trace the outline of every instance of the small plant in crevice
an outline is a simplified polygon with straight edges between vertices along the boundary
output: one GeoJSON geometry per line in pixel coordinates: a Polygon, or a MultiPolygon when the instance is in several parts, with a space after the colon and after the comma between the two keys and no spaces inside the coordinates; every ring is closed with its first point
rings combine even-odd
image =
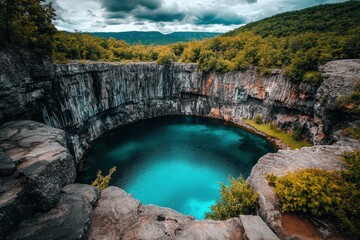
{"type": "Polygon", "coordinates": [[[266,176],[266,178],[268,182],[268,183],[270,186],[274,186],[275,187],[276,182],[277,178],[278,177],[273,174],[270,174],[266,176]]]}
{"type": "Polygon", "coordinates": [[[97,177],[92,183],[91,185],[95,187],[99,187],[97,188],[101,191],[108,187],[111,179],[111,175],[117,170],[115,166],[113,166],[109,171],[108,175],[104,176],[102,175],[102,171],[100,170],[98,170],[96,177],[97,177]]]}
{"type": "Polygon", "coordinates": [[[241,214],[247,214],[245,215],[255,214],[258,202],[258,194],[254,192],[249,185],[241,175],[236,179],[230,176],[228,180],[231,186],[227,186],[225,183],[220,183],[221,186],[220,191],[220,199],[217,199],[215,205],[212,205],[211,208],[212,212],[206,212],[206,219],[225,220],[233,217],[237,217],[241,214]]]}

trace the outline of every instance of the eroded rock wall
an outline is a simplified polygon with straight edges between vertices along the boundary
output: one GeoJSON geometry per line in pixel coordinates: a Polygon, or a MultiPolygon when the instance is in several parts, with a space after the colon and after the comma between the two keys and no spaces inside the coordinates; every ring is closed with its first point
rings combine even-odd
{"type": "Polygon", "coordinates": [[[207,74],[202,72],[196,64],[184,64],[176,63],[166,67],[151,63],[95,63],[93,64],[80,64],[54,65],[54,72],[52,101],[44,111],[44,118],[46,123],[55,127],[66,129],[71,133],[71,141],[76,159],[80,159],[88,143],[103,133],[120,125],[142,119],[168,115],[197,115],[221,118],[235,122],[239,122],[244,118],[252,118],[256,115],[262,115],[267,122],[276,121],[279,126],[287,130],[293,130],[299,126],[305,126],[310,139],[322,132],[320,126],[313,120],[315,99],[317,87],[307,84],[293,84],[284,77],[282,70],[273,70],[269,76],[263,76],[254,68],[244,72],[234,72],[222,74],[216,73],[207,74]]]}
{"type": "Polygon", "coordinates": [[[203,73],[196,64],[187,64],[175,63],[169,66],[160,66],[155,63],[74,63],[61,65],[52,65],[49,61],[32,57],[14,50],[0,53],[0,124],[10,120],[27,119],[40,121],[57,128],[61,128],[66,131],[71,153],[75,156],[76,162],[80,160],[89,143],[101,134],[118,126],[138,120],[166,115],[198,115],[219,118],[239,123],[245,118],[252,118],[259,114],[268,122],[275,122],[277,126],[287,131],[299,130],[316,144],[332,142],[332,133],[350,122],[357,121],[359,117],[336,110],[336,99],[351,93],[355,83],[359,80],[360,60],[345,60],[329,62],[322,68],[324,80],[320,86],[303,83],[294,83],[286,79],[282,69],[273,69],[269,75],[263,77],[255,67],[243,72],[215,73],[203,73]]]}

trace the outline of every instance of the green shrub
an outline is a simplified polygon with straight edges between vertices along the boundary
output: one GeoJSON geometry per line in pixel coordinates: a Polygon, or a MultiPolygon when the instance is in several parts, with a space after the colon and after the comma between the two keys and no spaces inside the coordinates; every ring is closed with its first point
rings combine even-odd
{"type": "Polygon", "coordinates": [[[360,151],[345,152],[341,158],[346,168],[342,171],[337,171],[329,172],[318,169],[306,169],[293,173],[289,173],[282,177],[277,178],[273,175],[268,175],[267,178],[269,185],[275,184],[275,191],[279,196],[282,203],[282,208],[284,212],[308,212],[317,217],[326,216],[333,219],[346,236],[352,239],[360,239],[360,223],[359,225],[360,213],[360,151]]]}
{"type": "Polygon", "coordinates": [[[257,117],[256,115],[254,119],[256,124],[263,124],[264,122],[263,121],[263,117],[259,115],[257,115],[257,117]]]}
{"type": "Polygon", "coordinates": [[[328,214],[334,207],[339,205],[341,201],[341,195],[340,190],[342,184],[340,174],[337,172],[328,172],[324,170],[316,169],[306,169],[297,172],[289,173],[284,176],[277,179],[275,186],[275,191],[280,197],[282,204],[282,210],[285,212],[308,212],[315,216],[322,216],[328,214]]]}
{"type": "Polygon", "coordinates": [[[98,187],[100,191],[101,191],[108,187],[111,179],[111,175],[116,171],[116,167],[114,166],[109,170],[109,174],[105,176],[102,175],[102,171],[100,169],[97,173],[97,178],[92,182],[92,186],[97,187],[98,187]]]}
{"type": "Polygon", "coordinates": [[[335,209],[334,214],[337,220],[340,227],[347,235],[353,239],[360,239],[360,226],[359,222],[360,216],[360,158],[360,151],[356,151],[352,152],[345,152],[342,157],[342,161],[343,161],[345,165],[345,169],[340,173],[345,181],[342,190],[342,201],[340,205],[335,209]]]}
{"type": "Polygon", "coordinates": [[[360,140],[360,127],[358,126],[356,127],[350,127],[343,130],[343,131],[347,137],[352,138],[358,140],[360,140]]]}
{"type": "Polygon", "coordinates": [[[278,130],[278,129],[275,122],[271,122],[270,125],[269,125],[271,130],[278,130]]]}
{"type": "Polygon", "coordinates": [[[241,214],[254,214],[256,210],[258,201],[258,194],[253,192],[248,183],[241,176],[236,179],[232,177],[229,177],[230,188],[225,183],[220,183],[221,186],[220,191],[220,199],[217,199],[216,204],[211,207],[212,212],[206,212],[206,219],[223,220],[228,219],[232,217],[237,217],[241,214]]]}
{"type": "Polygon", "coordinates": [[[342,158],[341,158],[345,165],[345,169],[342,171],[342,175],[345,179],[347,181],[356,184],[360,189],[360,152],[358,149],[357,151],[349,152],[345,152],[342,156],[342,158]]]}
{"type": "Polygon", "coordinates": [[[309,71],[311,72],[306,72],[303,77],[303,81],[306,82],[316,84],[320,83],[322,79],[321,74],[321,72],[317,71],[309,71]]]}

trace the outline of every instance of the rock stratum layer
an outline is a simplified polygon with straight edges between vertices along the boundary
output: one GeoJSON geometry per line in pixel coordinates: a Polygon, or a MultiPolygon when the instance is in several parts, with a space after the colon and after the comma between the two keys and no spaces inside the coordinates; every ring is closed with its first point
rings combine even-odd
{"type": "Polygon", "coordinates": [[[338,109],[336,102],[339,97],[348,95],[353,91],[355,83],[360,80],[360,60],[333,61],[323,66],[323,81],[319,86],[303,83],[294,83],[287,80],[281,69],[274,69],[268,76],[262,76],[255,67],[243,72],[217,73],[204,73],[194,64],[184,64],[176,63],[169,66],[160,66],[154,63],[99,63],[52,65],[48,60],[39,59],[13,50],[0,53],[0,125],[0,193],[0,238],[15,239],[47,239],[54,233],[61,239],[185,239],[231,239],[262,238],[261,233],[267,234],[266,226],[257,218],[244,216],[226,221],[198,221],[169,209],[143,205],[118,188],[112,187],[102,192],[100,198],[97,190],[87,185],[72,184],[76,175],[75,166],[82,157],[90,142],[105,132],[118,126],[142,119],[170,115],[195,115],[219,118],[241,124],[243,118],[252,118],[259,114],[268,122],[274,122],[284,130],[293,131],[300,128],[304,134],[316,144],[338,141],[336,145],[326,146],[316,146],[295,151],[282,151],[264,156],[254,168],[248,182],[260,193],[260,215],[271,228],[282,238],[287,237],[281,224],[282,219],[274,192],[265,180],[266,174],[281,175],[297,169],[318,167],[333,170],[340,169],[339,155],[345,151],[359,148],[359,142],[347,138],[338,130],[350,124],[358,125],[359,115],[338,109]],[[264,227],[263,231],[254,232],[254,226],[264,227]],[[25,119],[39,121],[47,125],[31,121],[17,121],[25,119]]]}

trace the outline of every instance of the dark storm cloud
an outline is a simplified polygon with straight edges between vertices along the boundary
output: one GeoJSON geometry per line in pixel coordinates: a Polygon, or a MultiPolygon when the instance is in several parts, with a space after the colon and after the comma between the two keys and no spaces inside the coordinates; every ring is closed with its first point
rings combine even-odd
{"type": "Polygon", "coordinates": [[[212,12],[214,13],[208,12],[207,13],[199,14],[201,15],[195,17],[197,18],[194,22],[195,24],[200,25],[219,24],[227,26],[232,25],[244,24],[246,21],[244,18],[234,13],[230,13],[224,14],[218,13],[212,12]]]}
{"type": "Polygon", "coordinates": [[[161,6],[162,1],[160,0],[102,0],[102,5],[107,11],[112,12],[129,12],[137,8],[142,7],[147,9],[154,10],[160,8],[161,6]]]}
{"type": "Polygon", "coordinates": [[[134,17],[139,20],[148,20],[154,22],[169,22],[180,21],[184,19],[186,15],[185,13],[179,12],[159,11],[150,12],[146,11],[142,11],[138,13],[134,13],[134,17]]]}
{"type": "Polygon", "coordinates": [[[117,25],[125,23],[122,21],[124,20],[118,19],[108,19],[104,22],[108,25],[117,25]]]}

